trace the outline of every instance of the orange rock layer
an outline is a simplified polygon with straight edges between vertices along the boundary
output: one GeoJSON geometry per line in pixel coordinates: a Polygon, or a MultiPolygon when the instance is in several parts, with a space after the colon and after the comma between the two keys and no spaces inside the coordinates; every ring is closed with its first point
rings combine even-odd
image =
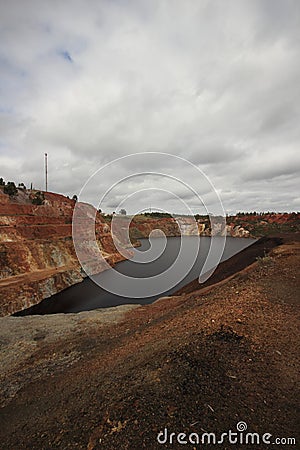
{"type": "MultiPolygon", "coordinates": [[[[30,198],[30,191],[20,192],[15,199],[11,199],[0,190],[0,316],[8,315],[29,307],[54,294],[70,286],[83,280],[84,274],[77,259],[72,238],[72,218],[75,201],[58,194],[50,193],[45,193],[45,201],[43,205],[33,205],[30,198]]],[[[106,260],[112,265],[124,258],[117,251],[113,243],[109,225],[105,223],[103,218],[94,210],[96,214],[96,232],[97,242],[106,260]]]]}

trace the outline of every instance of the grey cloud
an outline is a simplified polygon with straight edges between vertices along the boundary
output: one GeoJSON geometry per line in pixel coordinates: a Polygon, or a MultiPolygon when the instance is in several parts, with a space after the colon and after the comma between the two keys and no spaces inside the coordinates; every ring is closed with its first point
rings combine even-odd
{"type": "Polygon", "coordinates": [[[252,180],[260,180],[264,181],[279,177],[283,178],[287,178],[296,174],[299,174],[300,170],[300,154],[297,152],[290,152],[289,156],[288,158],[286,154],[285,149],[281,149],[281,151],[275,154],[270,154],[265,157],[261,157],[261,163],[258,165],[256,165],[254,160],[244,172],[242,176],[245,181],[252,180]]]}
{"type": "MultiPolygon", "coordinates": [[[[265,180],[272,184],[272,191],[259,199],[261,209],[282,209],[285,203],[296,208],[297,182],[295,175],[299,160],[297,156],[300,142],[299,120],[300,76],[300,40],[299,3],[295,0],[279,1],[255,0],[247,2],[229,0],[224,8],[222,2],[196,1],[147,1],[117,2],[94,1],[58,2],[54,8],[52,2],[32,0],[24,3],[14,0],[1,6],[0,63],[2,68],[0,165],[1,175],[43,187],[43,152],[49,153],[49,185],[52,190],[68,194],[78,193],[89,176],[106,162],[130,153],[152,151],[169,153],[187,158],[204,170],[233,210],[247,210],[253,199],[253,183],[257,184],[257,192],[265,190],[265,180]]],[[[124,161],[119,176],[125,176],[132,170],[146,170],[147,159],[131,167],[124,161]]],[[[188,178],[188,171],[183,164],[181,173],[183,178],[188,178]]],[[[91,192],[89,198],[97,200],[99,195],[91,192]]],[[[159,169],[159,165],[152,162],[153,171],[159,169]]]]}

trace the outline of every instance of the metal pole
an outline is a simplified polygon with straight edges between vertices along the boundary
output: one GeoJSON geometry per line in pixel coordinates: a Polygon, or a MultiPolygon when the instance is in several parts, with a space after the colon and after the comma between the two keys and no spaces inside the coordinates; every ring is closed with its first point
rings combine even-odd
{"type": "Polygon", "coordinates": [[[47,153],[45,153],[45,190],[47,193],[48,189],[48,163],[47,159],[48,157],[47,153]]]}

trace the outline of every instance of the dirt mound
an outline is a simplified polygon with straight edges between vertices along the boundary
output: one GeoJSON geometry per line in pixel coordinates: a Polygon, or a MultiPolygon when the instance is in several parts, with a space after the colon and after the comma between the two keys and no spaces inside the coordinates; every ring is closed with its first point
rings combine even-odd
{"type": "MultiPolygon", "coordinates": [[[[297,343],[299,338],[299,302],[300,294],[299,275],[300,243],[286,240],[283,244],[259,259],[248,269],[209,289],[161,300],[151,305],[135,308],[111,322],[102,323],[94,318],[98,311],[77,315],[76,326],[67,326],[71,316],[59,315],[56,322],[65,321],[65,332],[47,317],[2,318],[10,323],[9,334],[0,334],[3,350],[2,397],[4,406],[1,411],[0,445],[6,449],[86,449],[90,450],[182,448],[177,439],[179,432],[192,437],[193,443],[186,448],[199,448],[195,438],[205,433],[214,433],[219,440],[222,433],[237,432],[237,425],[261,437],[266,433],[271,434],[270,444],[254,443],[249,448],[295,448],[283,440],[273,446],[275,439],[299,438],[298,419],[295,412],[299,403],[299,351],[297,343]],[[26,335],[26,321],[30,321],[32,332],[26,335]],[[161,441],[168,440],[164,446],[157,441],[158,435],[161,441]]],[[[223,444],[215,445],[211,442],[206,448],[231,448],[230,442],[224,438],[223,444]]],[[[242,444],[233,448],[245,448],[242,444]]]]}

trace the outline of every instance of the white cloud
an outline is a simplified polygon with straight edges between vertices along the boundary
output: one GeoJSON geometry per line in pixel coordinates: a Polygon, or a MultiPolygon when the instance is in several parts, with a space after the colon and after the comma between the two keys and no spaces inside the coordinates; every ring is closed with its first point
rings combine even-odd
{"type": "Polygon", "coordinates": [[[43,152],[49,153],[49,189],[67,194],[77,193],[92,171],[114,158],[133,152],[162,151],[185,157],[204,169],[219,190],[231,192],[230,207],[233,211],[253,209],[255,201],[264,209],[281,210],[284,202],[297,210],[297,178],[293,176],[299,164],[298,153],[300,140],[299,119],[300,40],[299,5],[298,1],[228,1],[225,8],[222,1],[140,1],[118,2],[94,1],[35,1],[19,2],[14,0],[1,6],[0,63],[2,73],[0,115],[0,176],[8,178],[15,174],[15,180],[43,186],[43,152]],[[265,180],[277,179],[269,194],[265,195],[265,180]]]}

